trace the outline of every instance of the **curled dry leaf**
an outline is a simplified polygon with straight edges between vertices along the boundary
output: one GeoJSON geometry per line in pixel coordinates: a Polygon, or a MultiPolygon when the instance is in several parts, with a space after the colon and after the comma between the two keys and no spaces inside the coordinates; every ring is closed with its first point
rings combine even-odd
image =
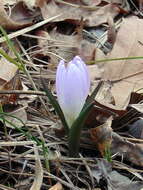
{"type": "MultiPolygon", "coordinates": [[[[21,90],[22,88],[21,81],[18,75],[16,77],[17,70],[18,72],[18,67],[12,63],[11,63],[3,57],[1,57],[0,62],[0,90],[13,90],[13,89],[17,90],[21,90]]],[[[9,95],[3,94],[5,95],[0,95],[0,101],[3,105],[4,104],[12,102],[14,103],[16,100],[18,95],[14,94],[9,95]]],[[[8,53],[9,56],[14,58],[14,55],[12,51],[10,50],[8,53]]]]}
{"type": "Polygon", "coordinates": [[[143,113],[143,104],[142,103],[140,104],[132,104],[129,106],[133,108],[139,112],[143,113]]]}
{"type": "Polygon", "coordinates": [[[138,139],[143,139],[143,118],[137,118],[139,119],[134,122],[128,125],[128,133],[134,137],[138,139]]]}
{"type": "Polygon", "coordinates": [[[111,136],[112,130],[111,126],[112,120],[111,116],[104,124],[95,128],[90,129],[90,133],[92,141],[97,145],[99,150],[103,157],[104,155],[105,157],[105,153],[108,147],[109,148],[111,146],[112,138],[112,134],[111,136]]]}
{"type": "Polygon", "coordinates": [[[71,60],[76,54],[81,55],[81,56],[85,61],[89,61],[94,59],[95,55],[95,48],[94,44],[82,39],[80,39],[78,35],[65,35],[60,33],[54,28],[53,30],[48,33],[49,32],[43,31],[38,31],[37,34],[39,37],[43,37],[48,38],[45,40],[41,38],[38,39],[38,44],[41,50],[38,52],[44,56],[46,56],[50,57],[50,63],[57,63],[59,59],[63,59],[67,61],[67,62],[71,60]]]}
{"type": "Polygon", "coordinates": [[[91,6],[88,10],[88,8],[84,8],[85,4],[83,3],[79,5],[77,5],[74,1],[74,4],[70,5],[63,1],[57,1],[57,3],[54,1],[52,0],[47,3],[46,1],[43,2],[40,7],[42,15],[44,19],[52,17],[58,14],[62,14],[61,17],[57,18],[56,21],[61,21],[68,20],[68,22],[71,21],[75,23],[79,23],[82,16],[85,22],[83,23],[87,26],[97,26],[101,24],[106,23],[109,15],[113,18],[119,14],[119,8],[116,6],[110,3],[102,7],[98,8],[97,9],[96,5],[91,8],[91,6]]]}
{"type": "Polygon", "coordinates": [[[109,26],[107,35],[108,37],[107,41],[113,46],[116,40],[116,32],[113,18],[110,16],[109,15],[107,22],[108,20],[108,24],[109,26]]]}
{"type": "MultiPolygon", "coordinates": [[[[27,0],[22,0],[24,4],[28,7],[29,10],[33,10],[36,6],[37,8],[37,3],[36,5],[37,0],[29,0],[31,1],[27,0]]],[[[21,2],[21,0],[18,0],[18,2],[21,2]]]]}
{"type": "Polygon", "coordinates": [[[75,43],[79,44],[78,47],[78,54],[82,57],[85,62],[87,62],[95,59],[95,50],[96,52],[95,48],[95,44],[92,43],[88,41],[83,39],[84,40],[80,39],[82,40],[77,40],[77,42],[75,43]]]}
{"type": "Polygon", "coordinates": [[[97,163],[93,169],[92,167],[92,174],[93,176],[97,181],[102,188],[103,185],[102,180],[103,180],[105,184],[105,180],[106,181],[108,190],[127,190],[125,189],[134,190],[141,190],[141,189],[143,186],[143,182],[141,181],[134,181],[130,180],[127,176],[125,176],[114,170],[112,170],[112,166],[110,162],[108,162],[105,160],[98,160],[97,163]]]}
{"type": "MultiPolygon", "coordinates": [[[[142,60],[136,59],[133,60],[125,60],[108,62],[105,66],[104,78],[107,80],[110,80],[112,84],[111,88],[111,92],[115,99],[115,104],[121,108],[126,108],[129,102],[129,98],[132,91],[135,91],[141,88],[142,88],[143,78],[143,71],[142,60]]],[[[142,56],[143,45],[141,44],[143,41],[143,37],[142,33],[143,27],[143,20],[136,17],[125,18],[117,35],[116,41],[113,48],[111,52],[107,57],[107,59],[125,57],[131,57],[142,56]]]]}
{"type": "Polygon", "coordinates": [[[59,183],[57,183],[48,190],[63,190],[62,184],[58,182],[59,183]]]}
{"type": "Polygon", "coordinates": [[[13,111],[11,112],[7,112],[9,116],[5,116],[5,119],[9,122],[5,122],[5,124],[7,127],[15,129],[14,125],[15,126],[18,128],[25,126],[23,125],[26,124],[27,120],[27,114],[25,110],[25,107],[19,107],[17,108],[13,111]]]}
{"type": "MultiPolygon", "coordinates": [[[[108,83],[104,81],[102,85],[98,91],[98,94],[96,96],[96,100],[94,100],[94,105],[95,105],[92,109],[86,121],[86,126],[87,124],[90,128],[93,127],[103,124],[110,116],[113,116],[114,118],[121,117],[128,112],[127,111],[127,110],[120,109],[116,106],[114,106],[115,103],[109,87],[110,87],[108,83]]],[[[93,91],[96,88],[95,85],[97,86],[98,82],[94,82],[94,86],[93,91]]],[[[93,66],[94,68],[94,65],[93,66]]],[[[97,71],[96,72],[97,74],[97,71]]]]}
{"type": "MultiPolygon", "coordinates": [[[[103,0],[89,0],[91,1],[87,0],[81,0],[82,3],[89,6],[95,6],[99,5],[102,1],[103,0]]],[[[75,1],[72,2],[75,3],[75,1]]]]}
{"type": "MultiPolygon", "coordinates": [[[[3,57],[0,59],[0,80],[2,80],[6,82],[8,82],[15,76],[18,69],[18,67],[12,63],[11,63],[3,57]]],[[[12,58],[13,54],[10,50],[8,54],[10,55],[8,56],[11,56],[12,58]]],[[[0,82],[1,84],[3,83],[1,82],[0,82]]]]}
{"type": "Polygon", "coordinates": [[[113,132],[112,133],[112,140],[113,138],[112,143],[111,150],[113,154],[116,154],[122,156],[122,158],[126,159],[135,164],[139,166],[143,166],[143,144],[139,144],[130,142],[124,139],[119,135],[113,132]]]}
{"type": "Polygon", "coordinates": [[[0,1],[0,20],[1,26],[5,28],[6,29],[8,29],[13,30],[22,28],[26,26],[32,25],[33,18],[30,14],[27,8],[25,7],[27,6],[24,6],[23,2],[20,2],[15,5],[11,10],[10,15],[6,11],[4,5],[2,1],[0,1]]]}
{"type": "Polygon", "coordinates": [[[17,0],[0,0],[2,1],[4,5],[12,5],[16,4],[17,0]]]}
{"type": "Polygon", "coordinates": [[[38,40],[38,44],[40,48],[43,51],[40,51],[40,54],[42,54],[45,56],[49,56],[51,60],[49,61],[52,63],[57,63],[59,59],[66,59],[64,60],[69,61],[77,54],[77,50],[76,43],[77,41],[76,36],[70,36],[61,34],[54,29],[49,33],[44,31],[40,31],[36,34],[39,36],[47,38],[47,40],[39,39],[38,40]],[[54,38],[54,42],[53,40],[54,38]]]}

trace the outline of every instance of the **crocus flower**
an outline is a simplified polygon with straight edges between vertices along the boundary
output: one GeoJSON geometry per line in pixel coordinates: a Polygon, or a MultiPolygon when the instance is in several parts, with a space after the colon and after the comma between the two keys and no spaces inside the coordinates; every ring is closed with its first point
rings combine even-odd
{"type": "Polygon", "coordinates": [[[56,78],[56,89],[58,101],[61,108],[63,112],[68,125],[70,127],[79,115],[84,105],[89,92],[90,85],[90,81],[88,71],[86,66],[82,59],[78,56],[77,56],[73,58],[73,60],[68,63],[65,63],[62,59],[60,62],[57,69],[56,78]]]}

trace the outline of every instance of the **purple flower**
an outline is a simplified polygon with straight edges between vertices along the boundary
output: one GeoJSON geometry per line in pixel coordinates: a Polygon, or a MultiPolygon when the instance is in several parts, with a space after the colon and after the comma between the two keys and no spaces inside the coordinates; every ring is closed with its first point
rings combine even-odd
{"type": "Polygon", "coordinates": [[[75,120],[79,115],[83,107],[89,92],[90,85],[90,81],[88,72],[87,68],[85,64],[79,56],[77,56],[73,58],[73,60],[66,64],[62,59],[59,64],[57,69],[56,78],[56,89],[58,100],[59,103],[69,127],[71,127],[71,126],[75,120]]]}

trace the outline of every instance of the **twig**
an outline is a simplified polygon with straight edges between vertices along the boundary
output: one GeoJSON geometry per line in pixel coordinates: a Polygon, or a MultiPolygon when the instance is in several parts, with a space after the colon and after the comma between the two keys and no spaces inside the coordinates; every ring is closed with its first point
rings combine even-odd
{"type": "Polygon", "coordinates": [[[41,91],[35,91],[29,90],[29,91],[15,90],[2,90],[4,91],[0,91],[0,94],[20,94],[33,95],[46,96],[46,93],[41,91]]]}

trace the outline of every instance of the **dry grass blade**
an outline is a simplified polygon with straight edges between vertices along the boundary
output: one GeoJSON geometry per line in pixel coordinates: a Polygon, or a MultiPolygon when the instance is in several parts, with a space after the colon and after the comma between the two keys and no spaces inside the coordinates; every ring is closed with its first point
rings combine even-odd
{"type": "Polygon", "coordinates": [[[20,94],[33,95],[46,96],[46,93],[41,91],[34,91],[30,90],[26,91],[18,90],[2,90],[1,92],[0,90],[0,94],[20,94]]]}
{"type": "MultiPolygon", "coordinates": [[[[0,143],[0,147],[3,146],[17,146],[32,145],[34,146],[35,160],[36,161],[35,166],[35,179],[31,188],[29,189],[32,190],[40,190],[42,185],[43,177],[43,171],[39,155],[37,147],[33,141],[22,141],[18,142],[2,142],[0,143]]],[[[4,189],[6,190],[15,190],[12,188],[7,187],[7,188],[4,189]]],[[[4,188],[4,186],[2,185],[0,185],[0,188],[1,186],[3,190],[4,188]]]]}
{"type": "Polygon", "coordinates": [[[36,176],[33,184],[31,188],[29,189],[32,190],[40,190],[42,185],[43,177],[43,171],[41,163],[38,152],[36,145],[34,145],[34,150],[35,154],[36,158],[35,156],[36,162],[36,171],[35,172],[36,176]]]}
{"type": "Polygon", "coordinates": [[[59,182],[57,183],[48,190],[63,190],[63,187],[62,186],[59,182]]]}
{"type": "Polygon", "coordinates": [[[14,188],[8,187],[1,184],[0,185],[0,189],[3,190],[16,190],[14,188]]]}
{"type": "MultiPolygon", "coordinates": [[[[31,31],[44,25],[58,17],[62,15],[60,14],[55,16],[54,16],[50,18],[46,19],[45,20],[35,24],[35,25],[30,26],[25,28],[12,33],[8,35],[8,38],[11,39],[19,36],[26,33],[31,31]]],[[[1,37],[0,39],[0,43],[5,42],[6,41],[5,37],[1,37]]]]}

